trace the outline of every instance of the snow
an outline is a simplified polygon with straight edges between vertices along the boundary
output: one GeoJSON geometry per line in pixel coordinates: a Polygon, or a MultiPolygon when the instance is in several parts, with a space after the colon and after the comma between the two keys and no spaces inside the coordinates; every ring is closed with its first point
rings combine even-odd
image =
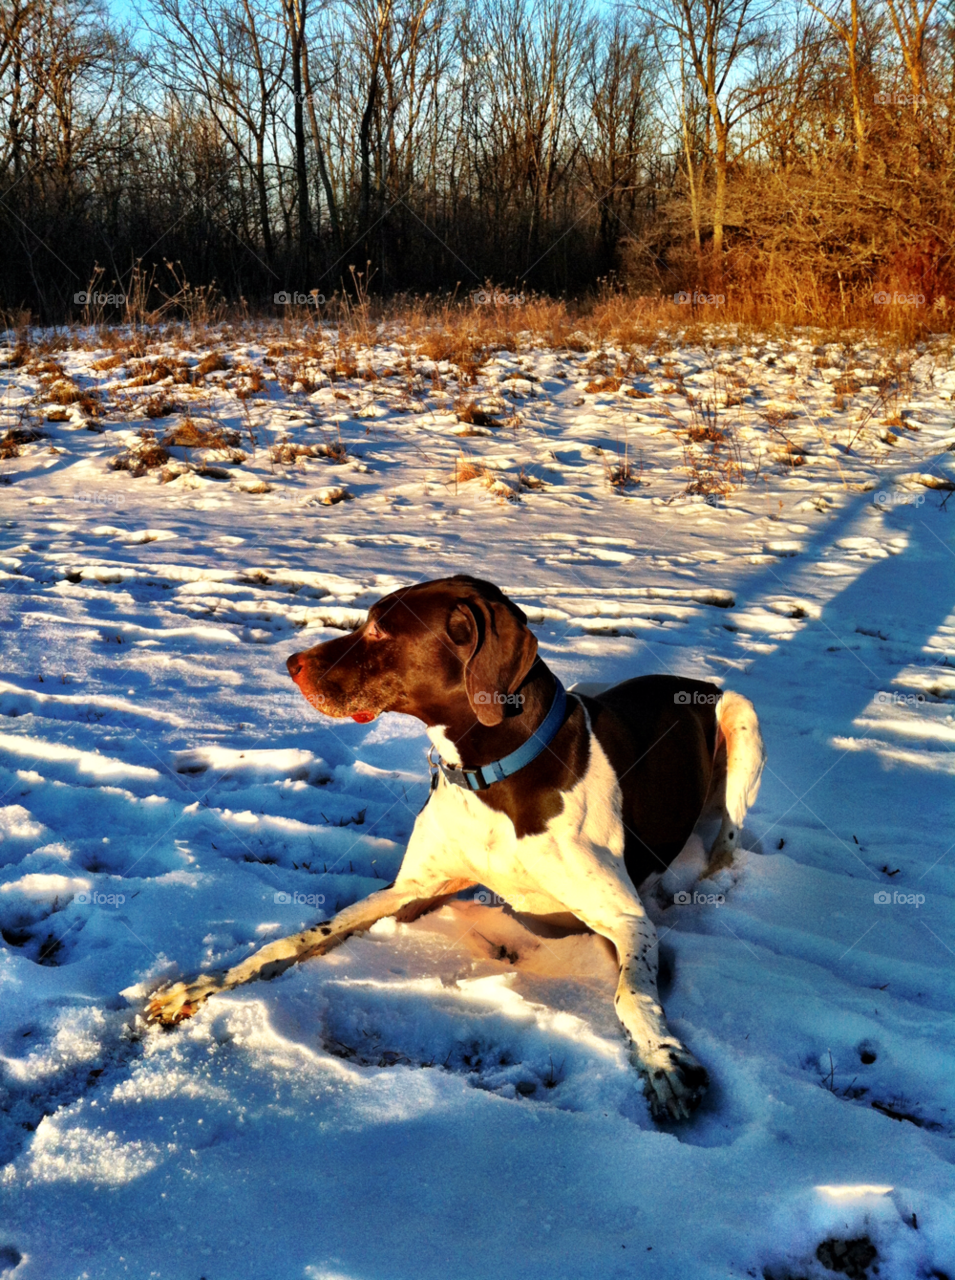
{"type": "Polygon", "coordinates": [[[144,425],[167,432],[186,412],[147,422],[121,368],[98,372],[93,338],[55,353],[68,376],[101,394],[107,416],[43,422],[46,382],[27,365],[1,371],[3,431],[37,414],[46,435],[0,465],[0,628],[0,930],[0,1277],[355,1280],[473,1276],[821,1279],[820,1243],[867,1237],[878,1250],[879,1280],[955,1275],[955,892],[952,773],[955,769],[955,547],[946,487],[953,479],[952,357],[941,343],[912,353],[911,384],[888,441],[877,347],[818,346],[819,335],[745,339],[714,329],[708,344],[645,352],[647,372],[594,394],[585,388],[629,358],[611,347],[576,353],[534,346],[494,353],[473,388],[392,333],[357,355],[379,378],[329,378],[334,359],[310,363],[310,393],[267,356],[268,334],[216,342],[263,372],[263,394],[238,401],[225,374],[174,394],[204,424],[241,432],[245,461],[175,447],[168,478],[108,468],[144,425]],[[650,1123],[613,1010],[614,960],[596,936],[532,936],[492,895],[471,893],[408,926],[387,919],[322,959],[212,1001],[173,1033],[143,1026],[143,998],[163,978],[236,963],[265,941],[310,925],[391,880],[429,783],[424,727],[401,715],[357,726],[316,715],[285,674],[288,654],[354,627],[372,601],[399,585],[464,571],[494,580],[526,609],[544,657],[566,683],[603,684],[658,670],[715,680],[754,701],[769,759],[734,867],[702,883],[703,847],[696,836],[647,898],[661,937],[663,999],[671,1026],[710,1071],[712,1092],[689,1125],[662,1130],[650,1123]],[[709,465],[686,431],[730,384],[742,402],[717,416],[735,427],[744,481],[722,495],[686,494],[687,460],[709,465]],[[459,423],[454,403],[463,396],[507,425],[459,423]],[[865,388],[835,410],[831,384],[849,373],[865,388]],[[638,485],[609,483],[625,457],[638,485]]]}

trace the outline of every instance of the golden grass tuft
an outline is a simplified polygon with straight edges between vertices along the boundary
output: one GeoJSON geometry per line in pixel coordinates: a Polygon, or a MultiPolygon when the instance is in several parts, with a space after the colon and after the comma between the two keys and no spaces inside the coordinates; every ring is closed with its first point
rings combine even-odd
{"type": "Polygon", "coordinates": [[[344,443],[340,440],[324,443],[298,444],[283,440],[269,449],[272,462],[284,465],[293,465],[301,459],[314,458],[323,458],[332,463],[341,464],[347,460],[347,449],[344,443]]]}
{"type": "Polygon", "coordinates": [[[216,450],[232,450],[239,444],[240,434],[236,431],[215,426],[205,426],[195,422],[192,418],[188,417],[168,431],[160,443],[164,448],[179,447],[190,449],[197,448],[216,450]]]}
{"type": "Polygon", "coordinates": [[[169,460],[170,456],[166,448],[155,440],[154,431],[147,429],[139,431],[139,442],[131,447],[124,450],[109,463],[111,469],[129,471],[131,475],[138,477],[144,475],[150,470],[162,467],[169,460]]]}
{"type": "Polygon", "coordinates": [[[147,398],[140,406],[144,416],[150,419],[156,419],[169,416],[175,412],[181,411],[182,407],[178,402],[161,392],[157,392],[147,398]]]}
{"type": "Polygon", "coordinates": [[[0,362],[0,367],[7,368],[15,368],[20,367],[26,363],[29,359],[30,349],[29,345],[26,341],[21,339],[16,342],[11,351],[8,357],[0,362]]]}
{"type": "Polygon", "coordinates": [[[230,367],[228,357],[223,353],[219,352],[215,352],[207,355],[201,359],[195,369],[197,375],[204,376],[209,373],[219,371],[226,370],[230,367]]]}
{"type": "Polygon", "coordinates": [[[236,369],[236,373],[241,377],[242,381],[240,385],[234,388],[237,399],[245,400],[262,392],[264,381],[263,373],[257,366],[243,366],[236,369]]]}
{"type": "Polygon", "coordinates": [[[92,362],[90,367],[97,372],[103,372],[112,370],[121,367],[125,364],[126,360],[124,356],[117,351],[111,355],[92,362]]]}
{"type": "Polygon", "coordinates": [[[72,379],[60,378],[52,383],[45,392],[46,397],[55,404],[62,405],[69,405],[79,402],[83,397],[83,391],[72,379]]]}
{"type": "Polygon", "coordinates": [[[474,401],[462,400],[455,404],[455,413],[458,421],[464,424],[485,427],[497,427],[501,425],[501,421],[486,411],[478,407],[474,401]]]}
{"type": "Polygon", "coordinates": [[[469,456],[463,454],[456,459],[453,478],[455,483],[466,483],[475,479],[486,479],[489,474],[486,467],[469,456]]]}
{"type": "Polygon", "coordinates": [[[8,429],[0,439],[0,457],[4,460],[19,457],[21,445],[34,443],[44,438],[45,433],[39,429],[21,427],[8,429]]]}
{"type": "Polygon", "coordinates": [[[725,432],[710,424],[701,426],[691,426],[687,428],[687,434],[690,440],[696,443],[723,443],[726,438],[725,432]]]}
{"type": "Polygon", "coordinates": [[[158,358],[153,360],[138,360],[133,363],[133,375],[129,380],[129,386],[147,386],[170,380],[175,384],[184,385],[193,381],[193,370],[182,361],[171,361],[164,358],[158,358]]]}

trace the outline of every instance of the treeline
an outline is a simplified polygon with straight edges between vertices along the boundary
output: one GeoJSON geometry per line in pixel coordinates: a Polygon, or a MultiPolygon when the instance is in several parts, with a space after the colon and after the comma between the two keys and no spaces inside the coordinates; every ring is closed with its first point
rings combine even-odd
{"type": "Polygon", "coordinates": [[[591,0],[147,0],[135,24],[122,25],[99,0],[0,0],[0,305],[54,321],[79,312],[74,299],[93,279],[103,295],[123,294],[134,280],[170,281],[164,262],[178,263],[179,281],[216,285],[224,297],[259,308],[281,291],[472,292],[488,281],[512,289],[578,294],[609,282],[649,292],[718,287],[751,300],[754,313],[772,297],[809,318],[882,289],[919,296],[943,313],[951,296],[955,213],[955,28],[952,11],[935,0],[653,0],[617,7],[591,0]]]}

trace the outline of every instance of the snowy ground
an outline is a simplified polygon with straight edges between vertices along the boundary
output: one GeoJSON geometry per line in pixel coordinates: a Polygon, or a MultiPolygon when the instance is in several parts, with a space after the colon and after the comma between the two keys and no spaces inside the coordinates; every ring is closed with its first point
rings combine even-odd
{"type": "MultiPolygon", "coordinates": [[[[170,1277],[174,1280],[442,1280],[472,1277],[816,1278],[844,1273],[900,1280],[955,1275],[955,885],[953,840],[955,571],[952,506],[955,373],[950,354],[929,348],[896,377],[876,348],[818,347],[811,336],[643,352],[643,365],[614,350],[496,352],[473,387],[394,341],[359,353],[358,371],[273,350],[263,341],[221,344],[228,368],[144,384],[142,362],[79,346],[5,368],[0,430],[43,428],[0,465],[3,660],[0,679],[0,1274],[26,1280],[170,1277]],[[146,1031],[137,1016],[144,993],[164,976],[234,963],[255,947],[331,913],[392,878],[428,782],[419,724],[393,715],[365,727],[317,718],[287,679],[285,657],[352,624],[372,600],[396,586],[462,570],[493,579],[528,611],[545,658],[568,685],[664,670],[717,680],[755,701],[770,759],[736,867],[698,889],[726,900],[657,908],[669,1022],[711,1072],[710,1098],[690,1125],[663,1132],[650,1123],[612,1010],[613,968],[592,937],[539,943],[500,908],[465,900],[407,927],[387,921],[323,959],[214,1001],[176,1032],[146,1031]],[[239,446],[169,449],[170,459],[140,475],[108,467],[144,426],[163,436],[190,416],[199,429],[235,429],[239,446]],[[734,450],[745,481],[723,497],[684,490],[716,488],[734,450]],[[833,1242],[865,1239],[878,1251],[847,1265],[833,1242]],[[45,420],[75,389],[98,392],[90,419],[78,401],[45,420]],[[146,398],[166,394],[172,415],[145,419],[146,398]],[[735,440],[712,455],[711,426],[735,440]],[[639,485],[610,483],[626,461],[639,485]]],[[[189,369],[208,351],[149,350],[189,369]]]]}

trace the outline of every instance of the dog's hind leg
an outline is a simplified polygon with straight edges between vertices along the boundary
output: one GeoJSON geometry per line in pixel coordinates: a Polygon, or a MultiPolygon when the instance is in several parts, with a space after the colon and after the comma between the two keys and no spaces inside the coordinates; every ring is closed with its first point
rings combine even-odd
{"type": "Polygon", "coordinates": [[[755,709],[749,700],[734,692],[726,691],[716,707],[717,728],[716,757],[723,753],[726,767],[719,770],[723,794],[721,798],[721,827],[710,850],[704,876],[708,876],[731,864],[740,840],[742,825],[747,811],[755,802],[766,757],[755,709]]]}

